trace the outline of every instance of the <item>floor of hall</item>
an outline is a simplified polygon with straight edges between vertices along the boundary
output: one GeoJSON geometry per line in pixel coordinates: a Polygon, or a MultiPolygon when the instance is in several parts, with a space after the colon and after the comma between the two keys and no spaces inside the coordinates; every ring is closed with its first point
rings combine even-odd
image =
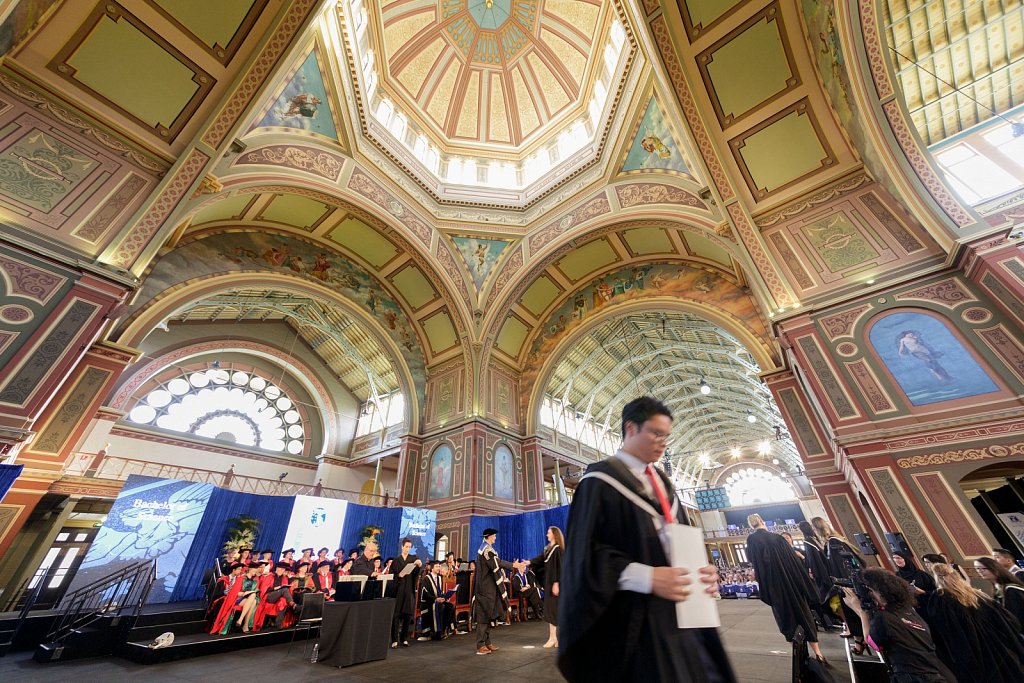
{"type": "MultiPolygon", "coordinates": [[[[0,680],[5,683],[56,682],[69,681],[114,683],[122,681],[193,681],[202,682],[248,680],[300,680],[306,683],[325,681],[368,683],[372,681],[463,680],[476,683],[527,680],[536,683],[563,681],[556,668],[554,651],[540,648],[547,636],[547,625],[538,621],[492,629],[492,642],[502,649],[489,656],[475,655],[472,635],[459,635],[442,642],[414,642],[410,648],[390,651],[387,659],[335,670],[303,659],[298,644],[287,657],[287,644],[149,666],[114,658],[38,664],[31,660],[31,653],[16,653],[0,658],[0,680]]],[[[785,683],[791,680],[791,648],[777,632],[769,607],[758,601],[738,600],[720,602],[721,632],[739,683],[785,683]]],[[[843,647],[846,642],[833,634],[821,634],[821,645],[838,682],[851,683],[843,647]]]]}

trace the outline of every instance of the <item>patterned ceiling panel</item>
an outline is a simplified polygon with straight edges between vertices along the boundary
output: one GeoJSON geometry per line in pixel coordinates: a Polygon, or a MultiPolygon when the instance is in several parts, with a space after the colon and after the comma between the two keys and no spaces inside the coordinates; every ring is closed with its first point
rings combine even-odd
{"type": "Polygon", "coordinates": [[[930,146],[1024,102],[1024,3],[1020,0],[1003,0],[999,2],[974,2],[959,0],[886,0],[883,4],[883,19],[891,58],[912,119],[923,140],[930,146]]]}
{"type": "Polygon", "coordinates": [[[549,123],[579,106],[587,92],[587,80],[601,61],[590,58],[603,36],[602,19],[607,16],[607,0],[566,1],[562,0],[392,0],[381,3],[379,16],[370,18],[380,22],[384,86],[408,104],[408,110],[419,111],[434,130],[453,141],[493,143],[515,147],[546,129],[549,123]]]}

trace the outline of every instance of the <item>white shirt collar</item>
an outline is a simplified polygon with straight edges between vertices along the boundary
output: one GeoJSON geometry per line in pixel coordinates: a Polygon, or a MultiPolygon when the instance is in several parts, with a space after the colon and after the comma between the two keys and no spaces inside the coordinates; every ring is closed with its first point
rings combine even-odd
{"type": "Polygon", "coordinates": [[[647,464],[635,456],[621,449],[616,452],[615,457],[619,458],[635,475],[640,476],[644,474],[647,468],[647,464]]]}

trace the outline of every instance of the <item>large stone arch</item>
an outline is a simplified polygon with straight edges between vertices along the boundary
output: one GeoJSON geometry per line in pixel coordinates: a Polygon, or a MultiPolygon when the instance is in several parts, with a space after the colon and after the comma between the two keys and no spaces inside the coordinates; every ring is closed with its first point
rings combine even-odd
{"type": "Polygon", "coordinates": [[[134,347],[161,322],[191,302],[211,294],[244,287],[270,287],[294,292],[328,302],[359,323],[370,333],[384,351],[396,372],[402,392],[407,396],[416,396],[416,401],[407,401],[406,426],[412,431],[419,431],[425,384],[425,366],[422,358],[412,358],[387,331],[383,325],[365,311],[323,284],[314,283],[301,278],[277,274],[252,272],[248,273],[222,272],[182,282],[177,288],[164,292],[141,305],[122,325],[117,334],[118,343],[134,347]]]}
{"type": "Polygon", "coordinates": [[[536,433],[539,428],[539,414],[544,391],[562,357],[578,338],[585,336],[611,319],[635,312],[681,311],[701,316],[720,326],[743,344],[757,362],[763,372],[770,372],[777,369],[779,362],[765,340],[761,340],[733,316],[722,310],[696,302],[666,297],[653,297],[606,306],[602,312],[587,319],[570,333],[563,336],[549,352],[544,360],[536,359],[539,363],[535,372],[528,368],[521,377],[520,392],[527,433],[536,433]]]}

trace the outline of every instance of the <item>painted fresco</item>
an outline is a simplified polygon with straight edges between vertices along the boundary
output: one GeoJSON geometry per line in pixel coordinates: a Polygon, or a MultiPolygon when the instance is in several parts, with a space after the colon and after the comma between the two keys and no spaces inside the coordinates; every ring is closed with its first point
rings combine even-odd
{"type": "Polygon", "coordinates": [[[836,273],[877,258],[879,254],[858,227],[853,224],[845,214],[839,213],[805,226],[801,230],[810,245],[822,260],[830,272],[836,273]]]}
{"type": "Polygon", "coordinates": [[[662,169],[688,173],[684,158],[675,142],[669,125],[655,99],[651,98],[622,168],[622,172],[651,169],[662,169]]]}
{"type": "Polygon", "coordinates": [[[498,261],[501,255],[510,242],[506,240],[491,239],[463,236],[453,236],[452,239],[458,251],[464,260],[475,284],[478,292],[482,289],[484,283],[498,261]]]}
{"type": "MultiPolygon", "coordinates": [[[[543,364],[548,360],[561,340],[588,318],[606,306],[653,297],[668,297],[702,304],[718,309],[729,315],[756,337],[765,339],[769,336],[752,298],[735,284],[716,272],[679,264],[646,264],[626,268],[594,279],[582,289],[569,296],[544,322],[540,332],[533,340],[522,377],[524,387],[530,387],[535,382],[543,364]]],[[[520,403],[528,400],[529,391],[522,391],[520,403]]]]}
{"type": "Polygon", "coordinates": [[[133,315],[157,296],[193,280],[231,272],[269,272],[308,280],[327,286],[337,294],[377,320],[402,351],[413,379],[421,406],[425,381],[425,364],[418,338],[404,311],[375,278],[337,253],[319,245],[267,231],[238,233],[220,233],[183,245],[162,257],[146,279],[141,294],[129,312],[133,315]]]}
{"type": "Polygon", "coordinates": [[[430,474],[428,494],[428,500],[434,500],[450,498],[452,489],[452,451],[448,445],[442,444],[435,449],[430,464],[430,474]]]}
{"type": "Polygon", "coordinates": [[[289,127],[313,132],[337,140],[337,132],[330,108],[328,98],[315,51],[308,56],[264,115],[250,130],[262,127],[289,127]]]}
{"type": "Polygon", "coordinates": [[[900,311],[884,316],[872,325],[869,335],[871,345],[912,404],[918,406],[956,399],[960,399],[995,392],[998,388],[986,372],[946,325],[936,317],[922,313],[900,311]]]}
{"type": "Polygon", "coordinates": [[[863,116],[851,97],[851,84],[836,21],[835,0],[801,0],[801,7],[807,28],[807,34],[818,69],[819,74],[833,109],[847,134],[863,160],[872,178],[876,179],[895,199],[900,196],[883,162],[875,150],[875,146],[866,130],[863,116]]]}
{"type": "Polygon", "coordinates": [[[514,497],[514,477],[513,456],[509,448],[503,444],[496,447],[494,457],[494,493],[495,497],[512,500],[514,497]]]}

